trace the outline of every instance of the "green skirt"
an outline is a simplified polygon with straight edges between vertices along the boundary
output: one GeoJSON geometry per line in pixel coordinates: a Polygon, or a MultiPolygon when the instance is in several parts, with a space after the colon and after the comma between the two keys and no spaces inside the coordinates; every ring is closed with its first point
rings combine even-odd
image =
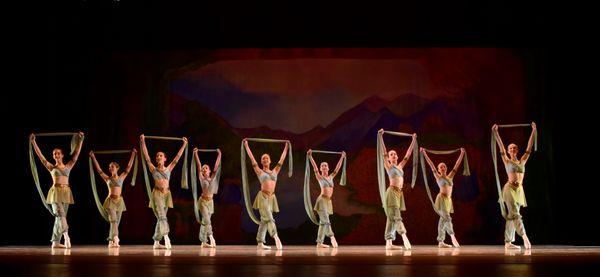
{"type": "Polygon", "coordinates": [[[434,205],[436,210],[439,211],[444,211],[447,213],[454,213],[453,207],[453,203],[451,198],[444,195],[442,193],[438,193],[437,197],[436,197],[434,205]]]}
{"type": "Polygon", "coordinates": [[[58,185],[53,185],[49,190],[47,195],[46,202],[48,204],[61,203],[74,204],[74,201],[71,189],[68,185],[64,186],[58,185]]]}
{"type": "Polygon", "coordinates": [[[118,212],[126,211],[126,208],[125,203],[122,197],[120,196],[117,198],[111,198],[109,195],[105,200],[103,204],[103,207],[107,210],[111,209],[115,209],[118,212]]]}
{"type": "Polygon", "coordinates": [[[261,191],[260,190],[255,198],[253,205],[253,209],[261,209],[266,210],[270,209],[273,212],[279,212],[279,209],[277,199],[275,195],[276,194],[273,194],[269,195],[261,191]]]}
{"type": "Polygon", "coordinates": [[[515,187],[509,183],[506,183],[503,188],[502,194],[503,194],[504,201],[508,203],[516,203],[518,206],[527,207],[527,204],[523,188],[523,186],[519,184],[519,185],[515,187]]]}
{"type": "Polygon", "coordinates": [[[405,203],[402,190],[389,185],[385,195],[386,199],[386,206],[389,207],[398,207],[401,211],[405,211],[406,209],[405,203]]]}
{"type": "MultiPolygon", "coordinates": [[[[155,199],[159,199],[159,201],[164,201],[165,207],[172,208],[173,208],[173,203],[172,196],[170,190],[167,190],[167,192],[162,192],[162,191],[155,188],[154,188],[152,192],[152,197],[154,198],[150,201],[155,201],[155,199]]],[[[149,208],[153,208],[150,202],[149,207],[149,208]]]]}
{"type": "Polygon", "coordinates": [[[213,212],[214,214],[214,202],[212,199],[208,200],[204,199],[205,198],[200,197],[197,202],[199,210],[200,210],[203,208],[207,208],[208,212],[212,214],[213,212]]]}
{"type": "Polygon", "coordinates": [[[317,198],[317,199],[315,203],[314,210],[316,211],[320,211],[324,210],[325,211],[329,214],[333,214],[333,207],[331,198],[325,197],[321,195],[317,198]]]}

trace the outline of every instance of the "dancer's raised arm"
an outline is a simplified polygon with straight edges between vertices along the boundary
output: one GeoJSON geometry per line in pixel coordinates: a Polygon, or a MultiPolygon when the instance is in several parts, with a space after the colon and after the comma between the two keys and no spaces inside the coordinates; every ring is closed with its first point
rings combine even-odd
{"type": "Polygon", "coordinates": [[[312,149],[309,149],[307,152],[307,154],[308,156],[314,171],[317,178],[322,178],[318,167],[312,156],[312,149]]]}
{"type": "Polygon", "coordinates": [[[430,167],[435,177],[438,178],[440,177],[440,174],[439,174],[435,165],[431,160],[427,153],[423,147],[421,147],[420,150],[421,153],[423,153],[423,157],[424,155],[426,161],[430,167]]]}
{"type": "Polygon", "coordinates": [[[417,136],[415,132],[412,136],[412,140],[410,145],[406,152],[405,156],[399,164],[400,167],[403,168],[407,162],[411,155],[414,147],[415,147],[417,136]]]}
{"type": "Polygon", "coordinates": [[[384,130],[383,128],[379,130],[378,131],[378,136],[377,138],[380,142],[381,147],[382,145],[382,153],[376,153],[383,156],[384,164],[385,168],[389,170],[390,166],[391,168],[391,163],[388,158],[388,154],[387,150],[385,146],[385,143],[383,139],[384,130]]]}
{"type": "Polygon", "coordinates": [[[70,168],[71,168],[74,166],[78,159],[82,146],[83,142],[84,134],[83,132],[80,132],[76,135],[79,137],[78,144],[69,162],[64,165],[70,168]]]}
{"type": "Polygon", "coordinates": [[[494,136],[497,144],[500,149],[500,154],[502,158],[504,163],[507,163],[509,159],[506,153],[506,149],[499,134],[498,130],[498,126],[499,125],[495,124],[492,126],[493,134],[494,136]]]}
{"type": "Polygon", "coordinates": [[[217,157],[215,161],[215,163],[213,168],[212,177],[210,178],[214,178],[215,177],[218,170],[221,165],[221,162],[222,154],[220,149],[217,149],[217,157]]]}
{"type": "Polygon", "coordinates": [[[145,159],[149,169],[152,173],[155,169],[155,167],[151,160],[149,155],[148,152],[145,141],[145,136],[143,133],[141,136],[140,134],[141,148],[142,154],[144,158],[145,159]]]}
{"type": "Polygon", "coordinates": [[[35,134],[32,133],[30,136],[30,141],[32,144],[36,154],[40,160],[44,167],[45,167],[49,170],[51,170],[53,166],[52,163],[48,162],[39,148],[36,142],[36,138],[35,134]]]}
{"type": "Polygon", "coordinates": [[[187,145],[188,141],[186,137],[182,137],[183,143],[182,141],[182,145],[179,150],[177,154],[173,159],[171,163],[168,165],[168,169],[171,170],[175,167],[182,155],[187,145]]]}
{"type": "Polygon", "coordinates": [[[344,151],[343,151],[339,160],[332,174],[331,173],[332,178],[336,178],[335,177],[339,172],[339,171],[341,168],[344,160],[346,156],[346,152],[344,151]]]}
{"type": "Polygon", "coordinates": [[[101,168],[97,160],[93,151],[91,151],[90,150],[89,155],[91,158],[95,168],[98,173],[105,181],[109,179],[109,176],[104,173],[101,168]]]}
{"type": "Polygon", "coordinates": [[[133,165],[134,160],[137,153],[137,150],[134,148],[133,148],[131,153],[130,160],[129,158],[128,164],[125,170],[120,174],[120,178],[124,179],[129,173],[133,165]]]}
{"type": "Polygon", "coordinates": [[[249,158],[250,158],[252,166],[254,170],[257,175],[261,173],[261,170],[253,155],[253,154],[249,146],[248,140],[244,138],[243,143],[245,148],[249,158]]]}
{"type": "Polygon", "coordinates": [[[522,155],[521,160],[523,163],[527,162],[528,158],[530,157],[531,151],[533,147],[535,137],[536,129],[536,125],[533,121],[531,125],[532,126],[532,130],[528,143],[527,148],[524,154],[522,155]]]}
{"type": "Polygon", "coordinates": [[[465,149],[463,148],[461,148],[461,152],[453,168],[449,174],[448,173],[448,177],[452,179],[455,175],[458,170],[459,167],[464,157],[465,153],[465,149]]]}
{"type": "Polygon", "coordinates": [[[290,143],[289,141],[286,141],[283,151],[277,164],[273,169],[273,170],[277,175],[281,169],[287,155],[288,150],[290,143]]]}
{"type": "Polygon", "coordinates": [[[202,165],[198,155],[198,148],[194,148],[193,151],[193,158],[195,159],[196,163],[196,170],[198,179],[202,180],[203,178],[201,169],[202,167],[202,165]]]}

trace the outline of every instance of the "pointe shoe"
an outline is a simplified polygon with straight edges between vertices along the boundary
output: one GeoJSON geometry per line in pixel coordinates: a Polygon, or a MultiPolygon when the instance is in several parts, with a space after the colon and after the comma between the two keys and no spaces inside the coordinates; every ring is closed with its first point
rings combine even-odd
{"type": "Polygon", "coordinates": [[[71,247],[71,243],[70,238],[68,234],[68,233],[65,232],[63,235],[65,243],[65,247],[68,249],[72,248],[71,247]]]}
{"type": "Polygon", "coordinates": [[[66,248],[66,246],[58,242],[52,242],[51,248],[54,249],[60,248],[62,249],[66,248]]]}
{"type": "Polygon", "coordinates": [[[455,236],[453,235],[451,235],[451,237],[452,243],[455,248],[459,248],[460,246],[455,236]]]}
{"type": "Polygon", "coordinates": [[[275,239],[276,249],[281,250],[283,248],[282,245],[281,241],[277,235],[276,234],[273,238],[275,239]]]}
{"type": "Polygon", "coordinates": [[[118,248],[120,247],[120,243],[119,245],[120,239],[119,240],[118,236],[115,236],[113,239],[114,246],[118,248]]]}
{"type": "Polygon", "coordinates": [[[338,248],[338,244],[335,238],[336,237],[331,236],[333,237],[330,237],[330,240],[333,248],[338,248]]]}
{"type": "Polygon", "coordinates": [[[207,242],[202,242],[201,244],[201,248],[212,248],[212,247],[211,245],[206,243],[207,242]]]}
{"type": "Polygon", "coordinates": [[[154,241],[153,249],[165,249],[165,246],[159,243],[161,242],[158,241],[154,241]]]}
{"type": "Polygon", "coordinates": [[[520,250],[520,246],[515,245],[511,243],[505,243],[505,249],[510,250],[520,250]]]}
{"type": "Polygon", "coordinates": [[[438,244],[438,248],[452,248],[452,246],[447,244],[443,242],[439,242],[438,244]]]}
{"type": "Polygon", "coordinates": [[[392,240],[386,240],[386,245],[385,249],[388,250],[401,250],[402,248],[402,247],[394,245],[393,246],[392,240]]]}
{"type": "Polygon", "coordinates": [[[524,247],[526,250],[530,250],[531,248],[531,244],[526,234],[525,236],[524,234],[523,239],[524,243],[524,247]]]}
{"type": "Polygon", "coordinates": [[[402,234],[403,241],[405,249],[407,250],[411,250],[412,248],[411,244],[410,244],[409,240],[406,235],[407,234],[402,234]]]}
{"type": "Polygon", "coordinates": [[[316,247],[319,248],[328,248],[331,246],[321,243],[317,243],[316,247]]]}
{"type": "Polygon", "coordinates": [[[271,249],[271,247],[266,245],[263,243],[258,243],[257,246],[258,249],[269,250],[271,249]]]}
{"type": "Polygon", "coordinates": [[[172,247],[170,239],[168,236],[169,235],[165,235],[164,237],[166,250],[167,249],[169,250],[172,249],[172,247]]]}
{"type": "Polygon", "coordinates": [[[216,243],[214,238],[211,234],[209,237],[211,247],[214,248],[216,248],[216,243]]]}
{"type": "Polygon", "coordinates": [[[113,241],[109,241],[108,244],[108,246],[106,247],[110,248],[114,248],[115,246],[113,241]]]}

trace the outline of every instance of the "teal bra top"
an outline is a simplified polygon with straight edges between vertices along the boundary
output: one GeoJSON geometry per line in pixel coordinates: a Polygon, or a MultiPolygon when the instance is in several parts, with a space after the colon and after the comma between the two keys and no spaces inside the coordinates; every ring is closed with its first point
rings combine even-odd
{"type": "Polygon", "coordinates": [[[55,178],[63,176],[65,177],[69,177],[70,171],[71,170],[67,167],[66,167],[62,169],[57,168],[59,167],[54,167],[50,172],[52,176],[53,177],[55,178]]]}
{"type": "Polygon", "coordinates": [[[270,173],[268,173],[261,169],[261,173],[258,177],[258,178],[261,184],[262,183],[268,180],[277,181],[277,173],[276,175],[273,171],[270,173]]]}
{"type": "Polygon", "coordinates": [[[506,169],[507,173],[523,173],[525,172],[525,168],[524,164],[514,162],[510,160],[509,161],[506,165],[506,169]]]}
{"type": "Polygon", "coordinates": [[[124,179],[119,177],[115,178],[109,177],[110,178],[106,181],[109,187],[113,188],[114,187],[122,187],[124,179]]]}
{"type": "Polygon", "coordinates": [[[439,187],[448,186],[453,186],[453,180],[449,178],[445,177],[440,177],[439,179],[438,177],[436,181],[439,187]]]}
{"type": "Polygon", "coordinates": [[[214,193],[216,192],[216,188],[218,185],[216,182],[216,178],[214,178],[210,180],[206,179],[201,179],[200,183],[203,190],[205,190],[207,189],[214,193]]]}
{"type": "Polygon", "coordinates": [[[397,168],[396,166],[392,165],[389,170],[386,167],[386,171],[387,173],[389,178],[399,177],[403,177],[404,173],[402,169],[397,168]]]}
{"type": "Polygon", "coordinates": [[[166,167],[164,171],[160,171],[158,168],[154,168],[156,169],[152,172],[152,175],[155,180],[162,179],[169,180],[171,172],[170,172],[166,167]]]}
{"type": "Polygon", "coordinates": [[[325,177],[318,179],[317,180],[321,188],[328,187],[332,187],[334,186],[333,177],[332,179],[329,175],[328,177],[325,177]]]}

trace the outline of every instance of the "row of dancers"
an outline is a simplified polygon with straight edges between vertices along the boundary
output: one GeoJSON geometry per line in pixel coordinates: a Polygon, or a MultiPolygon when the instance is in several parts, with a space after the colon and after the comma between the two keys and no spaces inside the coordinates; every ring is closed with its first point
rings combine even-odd
{"type": "MultiPolygon", "coordinates": [[[[469,174],[465,148],[443,151],[418,147],[416,134],[393,132],[380,129],[377,134],[377,160],[379,189],[383,208],[387,218],[384,236],[387,250],[403,249],[393,243],[398,233],[402,238],[404,250],[412,249],[401,214],[406,210],[403,192],[404,184],[404,168],[412,157],[413,163],[412,187],[416,181],[419,155],[426,189],[434,210],[439,216],[437,241],[440,248],[461,247],[454,233],[451,215],[454,211],[452,200],[453,179],[463,163],[463,174],[469,174]],[[386,148],[383,134],[408,137],[412,140],[402,159],[395,150],[386,148]],[[434,164],[429,154],[447,154],[460,153],[451,171],[445,163],[434,164]],[[434,201],[427,183],[427,165],[435,178],[439,191],[434,201]],[[451,238],[451,244],[445,244],[446,234],[451,238]]],[[[43,203],[55,218],[51,240],[53,248],[71,248],[71,241],[68,234],[67,211],[74,201],[69,182],[70,172],[77,161],[82,148],[84,133],[72,133],[30,134],[30,164],[35,183],[43,203]],[[71,136],[71,159],[65,163],[65,155],[62,149],[54,148],[52,152],[53,164],[47,160],[37,144],[36,138],[42,136],[71,136]],[[54,182],[45,196],[41,188],[33,152],[37,155],[42,164],[50,173],[54,182]]],[[[242,180],[245,206],[250,217],[258,226],[256,240],[258,249],[270,249],[265,240],[267,232],[273,238],[277,249],[282,249],[282,242],[278,235],[273,213],[280,212],[275,192],[278,176],[283,167],[287,157],[289,161],[289,177],[292,172],[291,144],[289,140],[244,138],[241,144],[241,158],[242,180]],[[249,143],[283,143],[283,150],[275,166],[271,167],[271,157],[267,153],[260,155],[260,162],[255,159],[249,143]],[[246,167],[246,155],[260,184],[260,189],[251,202],[246,167]],[[258,218],[252,210],[258,210],[258,218]]],[[[520,208],[527,206],[523,189],[525,165],[537,140],[537,131],[536,124],[492,125],[492,153],[499,196],[500,210],[506,221],[504,239],[506,249],[520,249],[514,242],[516,233],[522,237],[525,249],[530,249],[531,245],[523,224],[520,208]],[[498,131],[501,127],[518,127],[531,126],[532,130],[525,152],[519,158],[519,148],[514,142],[505,147],[498,131]],[[507,181],[501,189],[496,163],[498,149],[507,173],[507,181]]],[[[171,173],[184,154],[181,188],[188,188],[187,165],[188,138],[159,137],[140,135],[141,157],[149,203],[157,219],[153,239],[153,249],[171,249],[170,232],[167,216],[168,209],[174,207],[169,185],[171,173]],[[181,148],[169,163],[164,151],[157,151],[153,163],[146,145],[148,139],[181,140],[181,148]],[[151,188],[147,170],[155,183],[151,188]]],[[[118,227],[126,207],[122,194],[125,179],[129,174],[134,175],[130,184],[134,186],[138,168],[137,149],[126,150],[89,151],[90,175],[94,197],[100,213],[109,223],[108,247],[120,247],[118,227]],[[127,166],[122,170],[117,162],[110,162],[106,173],[95,156],[102,154],[123,154],[130,154],[127,166]],[[94,169],[108,186],[108,195],[102,203],[98,198],[94,169]]],[[[316,248],[338,247],[329,217],[333,212],[332,198],[337,176],[341,175],[339,185],[346,185],[346,153],[308,149],[306,159],[304,194],[305,208],[310,219],[318,225],[316,248]],[[339,160],[332,172],[327,162],[317,163],[314,158],[316,153],[340,155],[339,160]],[[310,194],[311,167],[320,188],[320,193],[313,206],[310,194]],[[327,236],[330,240],[331,246],[324,243],[327,236]]],[[[195,216],[200,225],[199,239],[203,248],[216,248],[211,224],[211,217],[214,212],[213,196],[218,193],[222,152],[218,149],[194,149],[190,167],[195,216]],[[213,167],[201,162],[198,152],[215,152],[217,156],[213,167]],[[197,182],[200,188],[197,193],[197,182]]]]}

